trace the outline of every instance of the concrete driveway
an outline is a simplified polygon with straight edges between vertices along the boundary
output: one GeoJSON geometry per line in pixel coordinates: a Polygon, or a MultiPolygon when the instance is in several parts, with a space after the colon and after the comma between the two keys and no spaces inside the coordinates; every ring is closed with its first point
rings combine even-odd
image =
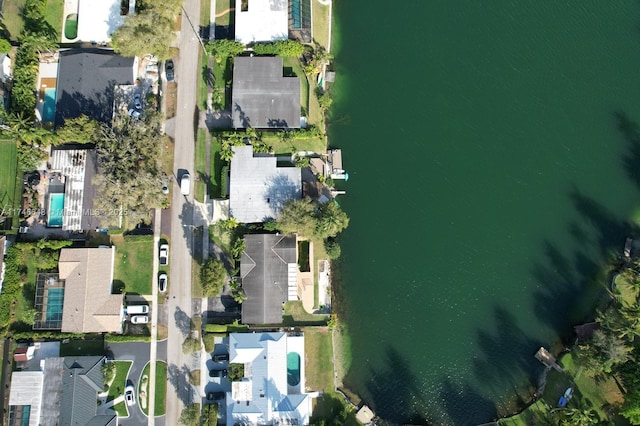
{"type": "MultiPolygon", "coordinates": [[[[136,390],[137,396],[139,381],[144,367],[149,360],[150,352],[150,344],[146,342],[131,342],[129,343],[107,343],[106,350],[109,358],[116,360],[126,360],[133,361],[127,380],[132,382],[136,390]]],[[[124,426],[131,426],[146,425],[148,422],[147,417],[141,411],[139,404],[134,405],[136,406],[129,407],[129,418],[118,418],[118,424],[124,426]]]]}

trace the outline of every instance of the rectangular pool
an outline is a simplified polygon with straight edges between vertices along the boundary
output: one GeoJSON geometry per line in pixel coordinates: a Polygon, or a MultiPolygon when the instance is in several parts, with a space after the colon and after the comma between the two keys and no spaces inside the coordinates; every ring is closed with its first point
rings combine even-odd
{"type": "Polygon", "coordinates": [[[45,88],[44,91],[44,96],[42,118],[43,122],[53,122],[55,119],[56,94],[56,88],[45,88]]]}
{"type": "Polygon", "coordinates": [[[62,317],[64,296],[64,288],[49,288],[47,292],[47,300],[46,305],[45,318],[46,322],[58,322],[62,321],[62,317]]]}
{"type": "Polygon", "coordinates": [[[47,227],[62,227],[63,221],[64,205],[65,193],[54,193],[49,195],[49,203],[48,216],[47,227]]]}

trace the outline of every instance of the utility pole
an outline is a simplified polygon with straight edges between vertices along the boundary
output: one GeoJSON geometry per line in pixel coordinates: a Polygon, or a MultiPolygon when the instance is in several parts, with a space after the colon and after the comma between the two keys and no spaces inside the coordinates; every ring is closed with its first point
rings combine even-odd
{"type": "Polygon", "coordinates": [[[205,55],[206,56],[207,55],[207,51],[206,50],[203,42],[198,31],[197,32],[190,17],[184,7],[183,5],[182,7],[183,13],[184,13],[192,29],[192,30],[195,34],[202,48],[205,55]]]}

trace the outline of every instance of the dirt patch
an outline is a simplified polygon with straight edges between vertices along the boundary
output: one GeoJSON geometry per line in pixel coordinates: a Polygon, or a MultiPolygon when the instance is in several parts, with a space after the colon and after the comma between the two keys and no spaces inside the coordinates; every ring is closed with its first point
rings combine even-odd
{"type": "Polygon", "coordinates": [[[165,94],[166,98],[166,119],[169,119],[175,117],[177,108],[177,84],[174,82],[168,82],[167,85],[165,94]]]}

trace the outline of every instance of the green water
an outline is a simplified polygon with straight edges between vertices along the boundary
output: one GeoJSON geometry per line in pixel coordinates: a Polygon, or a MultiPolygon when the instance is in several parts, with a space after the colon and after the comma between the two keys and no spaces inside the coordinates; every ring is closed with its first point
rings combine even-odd
{"type": "Polygon", "coordinates": [[[445,0],[390,2],[335,1],[334,8],[338,28],[335,94],[339,93],[330,131],[331,144],[343,148],[344,167],[351,175],[340,203],[351,217],[351,226],[341,239],[343,257],[338,266],[336,296],[351,339],[353,361],[345,382],[390,423],[430,421],[441,424],[479,424],[502,414],[516,389],[527,399],[527,386],[535,382],[542,369],[533,356],[537,349],[569,337],[574,324],[589,318],[595,286],[588,285],[611,251],[621,252],[638,195],[638,176],[633,164],[640,164],[640,150],[632,151],[633,124],[621,132],[619,112],[632,121],[640,120],[640,6],[637,1],[566,0],[562,1],[510,1],[445,0]]]}

